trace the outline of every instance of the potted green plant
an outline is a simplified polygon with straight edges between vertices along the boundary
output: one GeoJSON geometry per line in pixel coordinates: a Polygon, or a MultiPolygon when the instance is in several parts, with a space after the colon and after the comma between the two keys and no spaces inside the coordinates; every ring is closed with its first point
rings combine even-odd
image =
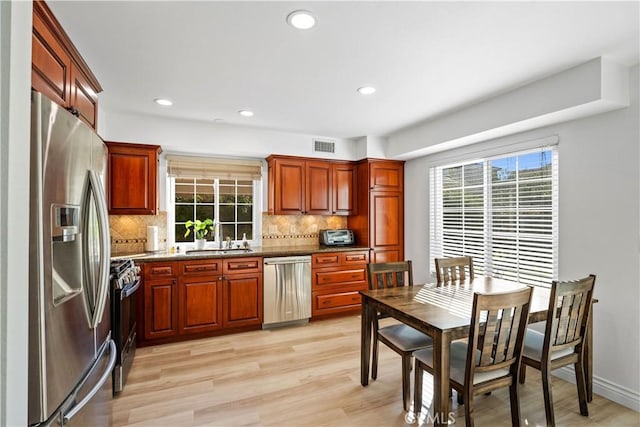
{"type": "Polygon", "coordinates": [[[205,245],[206,239],[205,241],[206,236],[210,231],[215,232],[215,225],[213,219],[208,218],[203,221],[197,219],[194,221],[189,220],[184,224],[187,230],[184,236],[187,238],[193,229],[196,238],[195,243],[196,249],[203,249],[205,245]]]}

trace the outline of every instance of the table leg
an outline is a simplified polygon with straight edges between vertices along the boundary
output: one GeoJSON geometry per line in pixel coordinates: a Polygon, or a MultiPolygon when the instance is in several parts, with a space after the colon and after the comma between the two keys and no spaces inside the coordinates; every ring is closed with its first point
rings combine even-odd
{"type": "Polygon", "coordinates": [[[372,324],[371,309],[367,298],[363,296],[361,307],[361,382],[361,386],[367,386],[369,381],[370,353],[371,342],[372,324]]]}
{"type": "Polygon", "coordinates": [[[450,335],[446,333],[436,332],[433,337],[433,369],[434,373],[433,378],[434,390],[433,407],[434,427],[448,426],[450,375],[450,335]]]}
{"type": "Polygon", "coordinates": [[[589,314],[584,351],[584,363],[583,370],[585,378],[587,397],[587,401],[591,402],[593,398],[593,305],[591,305],[589,314]]]}

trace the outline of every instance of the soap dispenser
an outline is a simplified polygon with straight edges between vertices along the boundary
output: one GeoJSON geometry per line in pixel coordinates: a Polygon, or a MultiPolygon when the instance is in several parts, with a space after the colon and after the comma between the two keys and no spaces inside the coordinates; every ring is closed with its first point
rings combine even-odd
{"type": "Polygon", "coordinates": [[[249,245],[248,241],[246,237],[246,233],[243,233],[242,242],[242,246],[244,249],[248,249],[249,245]]]}

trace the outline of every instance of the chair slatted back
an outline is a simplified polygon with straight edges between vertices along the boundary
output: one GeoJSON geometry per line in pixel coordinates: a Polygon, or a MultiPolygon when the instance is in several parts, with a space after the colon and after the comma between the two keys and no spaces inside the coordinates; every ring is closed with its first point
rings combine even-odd
{"type": "Polygon", "coordinates": [[[471,324],[465,378],[465,382],[472,381],[474,372],[482,372],[500,369],[509,369],[512,375],[517,374],[517,369],[519,365],[529,313],[532,292],[532,288],[528,287],[513,292],[486,294],[474,294],[471,324]]]}
{"type": "Polygon", "coordinates": [[[583,343],[587,327],[595,280],[595,274],[582,279],[562,282],[553,281],[552,286],[549,309],[547,318],[552,320],[547,322],[545,333],[545,340],[543,350],[543,357],[551,352],[573,347],[583,343]]]}
{"type": "Polygon", "coordinates": [[[460,281],[465,281],[467,278],[467,274],[466,270],[468,269],[468,276],[469,280],[474,280],[473,259],[469,256],[464,256],[462,257],[440,258],[435,258],[436,276],[438,284],[460,281]]]}
{"type": "Polygon", "coordinates": [[[412,261],[408,261],[381,263],[372,263],[367,266],[369,289],[380,289],[407,286],[413,286],[412,261]]]}

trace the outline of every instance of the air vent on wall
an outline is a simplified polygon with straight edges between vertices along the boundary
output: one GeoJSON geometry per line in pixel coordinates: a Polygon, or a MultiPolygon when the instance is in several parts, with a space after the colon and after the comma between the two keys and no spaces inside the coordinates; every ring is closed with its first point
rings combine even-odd
{"type": "Polygon", "coordinates": [[[323,140],[314,140],[314,145],[313,150],[314,152],[331,153],[335,153],[335,142],[331,141],[323,140]]]}

